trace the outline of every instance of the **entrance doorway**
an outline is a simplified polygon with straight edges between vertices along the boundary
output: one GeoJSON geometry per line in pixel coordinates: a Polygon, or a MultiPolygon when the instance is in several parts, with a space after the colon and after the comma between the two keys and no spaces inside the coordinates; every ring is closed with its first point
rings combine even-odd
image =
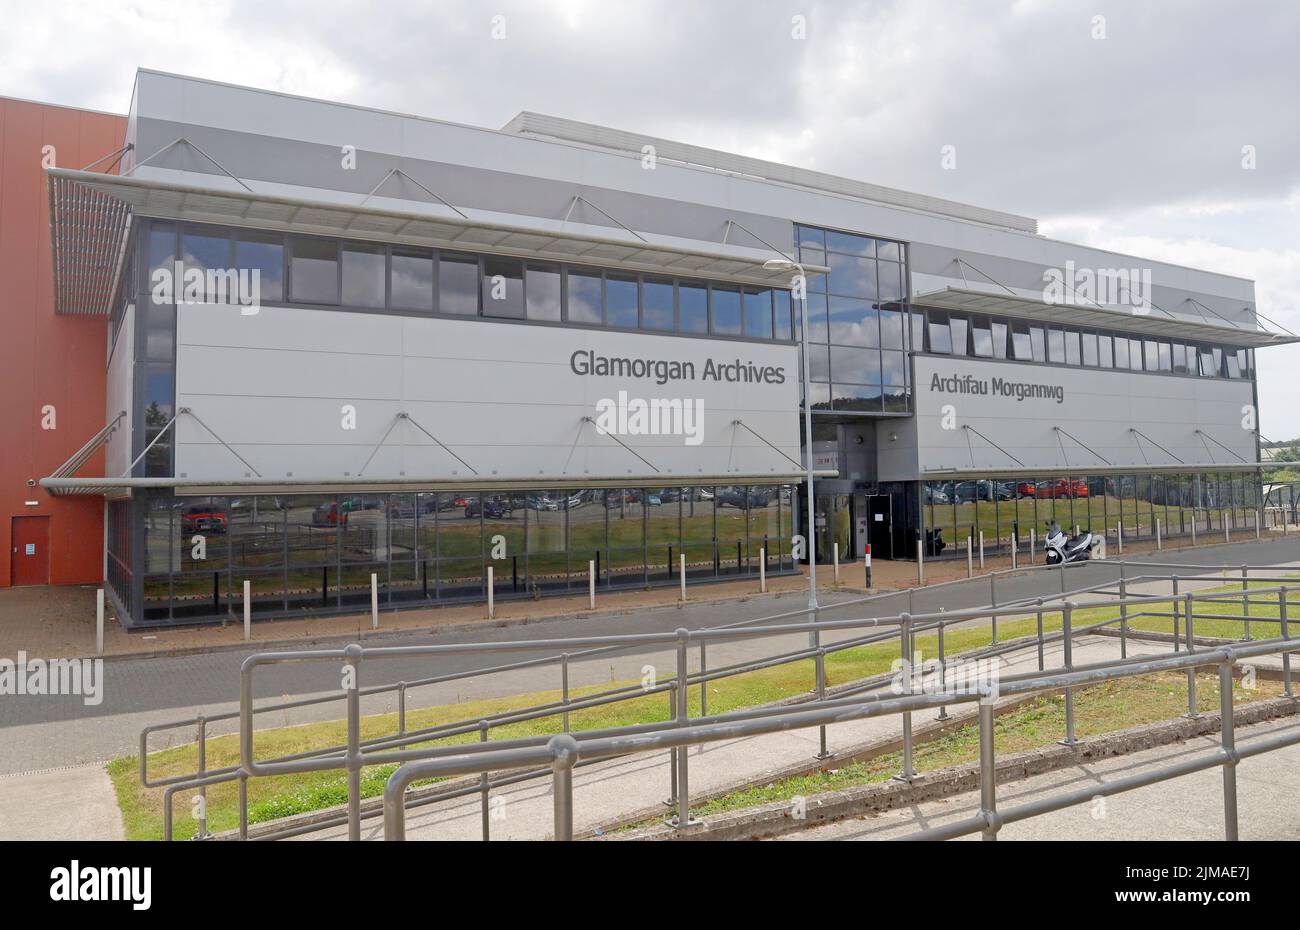
{"type": "Polygon", "coordinates": [[[867,542],[871,543],[873,556],[886,559],[895,559],[892,506],[892,497],[886,494],[866,495],[867,542]]]}
{"type": "Polygon", "coordinates": [[[33,517],[13,517],[11,529],[11,582],[12,586],[43,585],[49,584],[49,516],[33,517]]]}

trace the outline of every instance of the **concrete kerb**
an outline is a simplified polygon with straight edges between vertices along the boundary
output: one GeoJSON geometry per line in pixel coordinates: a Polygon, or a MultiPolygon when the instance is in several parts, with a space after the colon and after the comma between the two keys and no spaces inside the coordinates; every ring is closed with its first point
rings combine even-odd
{"type": "MultiPolygon", "coordinates": [[[[965,793],[979,788],[979,762],[970,763],[915,775],[911,782],[889,781],[870,785],[852,787],[807,797],[804,819],[794,819],[789,802],[777,802],[710,817],[688,832],[657,825],[598,837],[602,840],[656,840],[673,841],[761,839],[965,793]]],[[[1000,758],[996,768],[998,784],[1014,781],[1107,757],[1124,755],[1220,731],[1220,715],[1218,711],[1152,723],[1081,740],[1072,745],[1056,744],[1000,758]]],[[[1295,714],[1300,710],[1300,699],[1280,697],[1245,705],[1234,712],[1234,726],[1245,726],[1295,714]]]]}

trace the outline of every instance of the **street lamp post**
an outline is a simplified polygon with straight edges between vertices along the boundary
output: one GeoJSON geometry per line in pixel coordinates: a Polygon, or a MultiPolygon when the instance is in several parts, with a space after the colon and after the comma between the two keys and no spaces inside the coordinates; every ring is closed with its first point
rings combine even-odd
{"type": "MultiPolygon", "coordinates": [[[[809,336],[807,314],[806,278],[803,266],[798,262],[788,259],[773,259],[764,263],[764,268],[794,270],[796,274],[793,289],[800,307],[801,334],[802,379],[805,443],[805,473],[807,489],[807,519],[806,538],[810,583],[808,605],[811,620],[816,623],[818,610],[816,572],[814,479],[809,356],[809,336]]],[[[810,636],[814,646],[818,638],[815,632],[810,636]]]]}

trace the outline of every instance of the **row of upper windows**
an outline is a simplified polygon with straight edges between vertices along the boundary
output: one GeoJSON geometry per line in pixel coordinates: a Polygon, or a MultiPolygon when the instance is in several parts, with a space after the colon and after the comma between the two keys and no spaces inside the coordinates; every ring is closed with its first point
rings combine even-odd
{"type": "MultiPolygon", "coordinates": [[[[793,338],[791,296],[787,289],[734,285],[482,255],[223,228],[154,223],[149,232],[149,268],[171,270],[179,253],[182,270],[257,272],[260,302],[338,306],[347,308],[557,322],[622,329],[787,341],[793,338]]],[[[198,294],[197,299],[213,299],[221,295],[198,294]]]]}
{"type": "MultiPolygon", "coordinates": [[[[914,326],[914,347],[927,352],[1092,367],[1240,379],[1253,378],[1253,350],[1211,344],[1189,343],[1096,330],[951,312],[930,310],[926,312],[923,335],[918,324],[914,326]]],[[[914,323],[920,324],[920,313],[913,315],[914,323]]]]}

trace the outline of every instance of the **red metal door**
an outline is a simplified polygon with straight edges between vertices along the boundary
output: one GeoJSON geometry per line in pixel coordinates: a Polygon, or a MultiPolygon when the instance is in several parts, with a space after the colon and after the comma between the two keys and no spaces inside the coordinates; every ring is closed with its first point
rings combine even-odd
{"type": "Polygon", "coordinates": [[[12,522],[11,581],[13,586],[32,585],[44,585],[49,583],[49,517],[13,517],[12,522]]]}

